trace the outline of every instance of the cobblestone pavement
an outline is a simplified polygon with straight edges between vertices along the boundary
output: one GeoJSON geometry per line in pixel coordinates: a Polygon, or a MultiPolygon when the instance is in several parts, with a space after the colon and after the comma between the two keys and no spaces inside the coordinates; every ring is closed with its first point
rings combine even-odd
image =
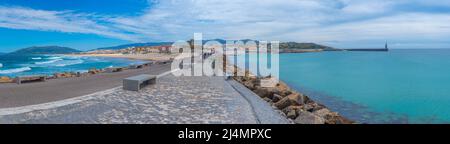
{"type": "Polygon", "coordinates": [[[37,110],[16,114],[12,114],[0,116],[0,123],[109,123],[131,123],[135,124],[148,123],[154,124],[179,123],[187,124],[192,123],[238,123],[242,124],[258,122],[248,102],[237,92],[221,77],[176,77],[172,75],[167,75],[158,79],[157,84],[149,86],[139,92],[126,91],[121,88],[117,88],[110,91],[91,95],[89,99],[74,103],[41,110],[37,110]]]}

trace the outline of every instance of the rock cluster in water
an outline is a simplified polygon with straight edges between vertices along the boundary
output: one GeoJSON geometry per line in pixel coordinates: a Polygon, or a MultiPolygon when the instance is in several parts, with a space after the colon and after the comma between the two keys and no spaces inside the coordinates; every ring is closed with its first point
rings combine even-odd
{"type": "Polygon", "coordinates": [[[271,78],[269,77],[260,77],[252,76],[246,75],[248,76],[238,76],[233,78],[251,90],[273,106],[277,108],[283,112],[287,118],[291,119],[297,124],[350,124],[355,123],[341,116],[337,112],[333,112],[324,106],[314,101],[307,96],[301,93],[295,91],[289,88],[285,83],[281,82],[276,85],[276,87],[261,87],[259,83],[261,80],[271,78]]]}

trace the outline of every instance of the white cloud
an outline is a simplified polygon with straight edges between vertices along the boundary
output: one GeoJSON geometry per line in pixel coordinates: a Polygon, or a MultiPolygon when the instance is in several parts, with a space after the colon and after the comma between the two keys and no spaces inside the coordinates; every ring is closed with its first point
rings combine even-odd
{"type": "MultiPolygon", "coordinates": [[[[329,42],[339,42],[338,46],[343,46],[360,41],[372,41],[377,44],[380,40],[406,41],[406,39],[419,39],[426,38],[431,41],[441,41],[449,37],[450,18],[448,14],[407,11],[402,11],[402,5],[409,4],[420,6],[425,5],[422,1],[400,0],[285,0],[186,0],[171,0],[157,1],[149,0],[154,4],[140,16],[108,16],[74,13],[70,11],[57,12],[13,7],[0,7],[0,27],[71,32],[88,33],[134,41],[171,41],[191,38],[194,32],[203,32],[205,38],[217,38],[240,39],[248,38],[255,39],[290,41],[329,42]]],[[[439,5],[440,1],[428,2],[426,6],[450,6],[445,4],[439,5]]]]}
{"type": "Polygon", "coordinates": [[[316,41],[320,42],[335,41],[345,42],[358,41],[363,41],[376,40],[380,42],[387,40],[412,41],[412,42],[420,40],[434,40],[438,41],[444,39],[450,38],[450,15],[438,14],[431,15],[422,13],[410,13],[406,14],[401,14],[358,22],[348,23],[324,27],[311,28],[307,30],[292,32],[279,36],[282,37],[289,37],[291,38],[296,37],[299,39],[290,39],[296,41],[316,41]]]}
{"type": "Polygon", "coordinates": [[[52,11],[38,10],[26,8],[18,7],[6,7],[0,6],[0,27],[3,27],[15,29],[38,30],[47,31],[53,31],[73,33],[80,33],[95,34],[104,36],[117,38],[121,39],[134,41],[136,39],[134,35],[126,34],[122,32],[110,27],[107,25],[98,24],[101,19],[90,19],[90,17],[100,17],[95,15],[85,14],[81,14],[73,13],[69,11],[52,11]]]}

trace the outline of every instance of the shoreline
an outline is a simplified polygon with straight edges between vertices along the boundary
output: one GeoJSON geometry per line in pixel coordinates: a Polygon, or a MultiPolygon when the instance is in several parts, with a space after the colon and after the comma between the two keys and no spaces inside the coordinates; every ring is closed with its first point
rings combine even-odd
{"type": "Polygon", "coordinates": [[[260,86],[260,80],[269,80],[273,77],[259,77],[246,70],[245,71],[235,65],[227,65],[226,69],[227,73],[230,73],[235,81],[241,84],[249,90],[258,95],[261,99],[265,101],[276,109],[282,112],[286,118],[291,120],[297,124],[354,124],[358,123],[347,118],[342,116],[337,112],[331,110],[323,104],[319,103],[312,99],[308,96],[291,88],[287,84],[280,80],[275,87],[267,88],[260,86]],[[246,76],[236,76],[237,73],[242,73],[246,76]],[[229,70],[233,70],[236,69],[235,72],[229,70]]]}
{"type": "Polygon", "coordinates": [[[303,93],[296,91],[280,80],[280,81],[275,88],[265,88],[261,87],[256,84],[261,80],[266,78],[248,77],[232,77],[235,81],[245,86],[249,90],[253,92],[257,95],[263,100],[275,108],[283,113],[285,117],[292,120],[297,124],[354,124],[358,123],[347,118],[342,116],[337,112],[331,110],[326,106],[312,99],[308,96],[303,93]]]}
{"type": "MultiPolygon", "coordinates": [[[[97,57],[114,58],[125,59],[148,62],[148,64],[155,63],[170,61],[173,56],[174,58],[174,55],[157,54],[158,55],[140,54],[131,54],[127,55],[121,54],[55,54],[52,56],[63,56],[90,57],[97,57]]],[[[106,69],[110,68],[109,67],[106,67],[102,68],[93,68],[81,70],[71,71],[56,71],[50,74],[43,74],[42,75],[47,77],[47,79],[69,78],[72,77],[81,77],[86,76],[90,74],[93,74],[104,73],[106,69]]],[[[0,74],[0,85],[4,84],[13,83],[15,82],[15,78],[19,77],[17,76],[6,76],[8,75],[2,76],[0,74]]],[[[116,67],[113,68],[122,68],[125,70],[129,69],[134,64],[127,64],[126,66],[116,67]]],[[[22,75],[25,76],[35,76],[33,75],[22,75]]],[[[139,64],[142,65],[146,65],[147,63],[145,64],[139,64]]],[[[37,75],[41,75],[42,74],[37,74],[37,75]]]]}

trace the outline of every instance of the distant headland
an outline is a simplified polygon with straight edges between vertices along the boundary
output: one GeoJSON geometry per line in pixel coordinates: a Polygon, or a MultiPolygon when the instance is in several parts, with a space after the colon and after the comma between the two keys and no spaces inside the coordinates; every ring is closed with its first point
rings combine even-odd
{"type": "Polygon", "coordinates": [[[35,46],[31,47],[20,49],[16,51],[7,54],[65,54],[78,53],[82,51],[78,50],[72,48],[56,46],[35,46]]]}

